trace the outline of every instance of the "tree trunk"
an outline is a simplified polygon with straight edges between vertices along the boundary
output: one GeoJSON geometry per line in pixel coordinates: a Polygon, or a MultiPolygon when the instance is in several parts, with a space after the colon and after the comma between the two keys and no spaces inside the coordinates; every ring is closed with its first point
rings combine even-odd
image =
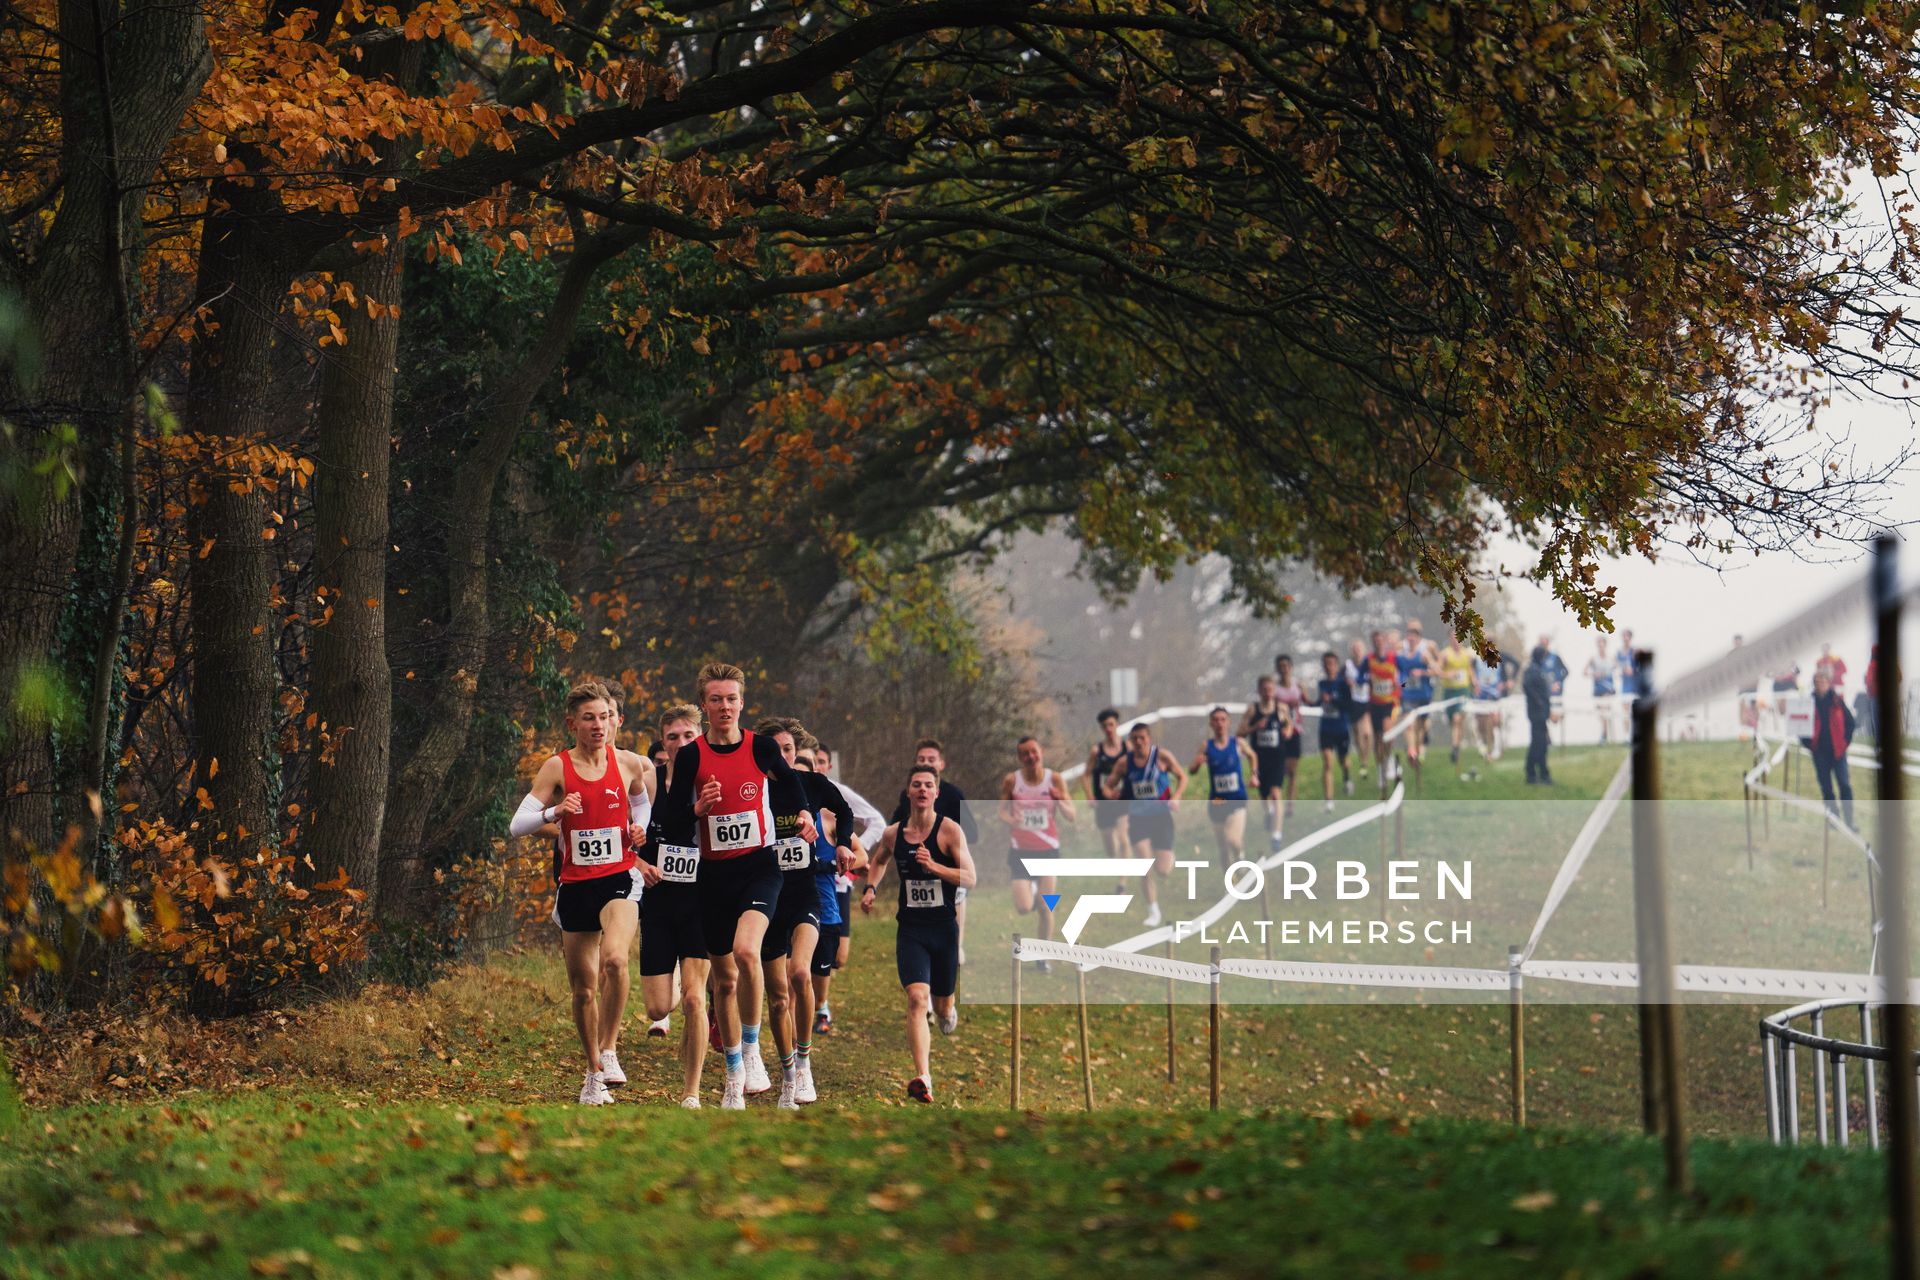
{"type": "MultiPolygon", "coordinates": [[[[61,199],[31,274],[5,281],[21,293],[44,355],[40,378],[29,388],[14,370],[0,370],[0,395],[17,436],[0,449],[0,464],[15,483],[0,494],[0,601],[0,816],[0,833],[12,832],[32,846],[47,848],[70,817],[55,805],[59,787],[51,727],[16,704],[24,683],[58,688],[73,711],[67,750],[81,758],[85,728],[76,711],[88,701],[91,662],[72,672],[59,670],[54,651],[69,596],[111,598],[110,583],[76,581],[81,512],[78,492],[56,495],[26,472],[52,448],[68,453],[85,479],[113,474],[112,445],[125,403],[126,373],[109,260],[99,249],[114,237],[110,221],[117,214],[125,227],[138,225],[145,187],[182,116],[212,68],[201,9],[154,0],[100,7],[92,0],[63,0],[59,7],[61,74],[61,199]],[[108,110],[118,128],[110,160],[107,140],[108,110]],[[71,448],[58,444],[65,426],[78,432],[71,448]],[[103,40],[98,21],[103,7],[113,21],[103,40]],[[103,76],[98,53],[104,47],[111,70],[103,76]]],[[[77,626],[96,625],[99,618],[76,617],[77,626]]]]}
{"type": "Polygon", "coordinates": [[[584,244],[568,264],[532,349],[486,399],[480,437],[457,466],[447,513],[448,618],[442,637],[445,657],[420,740],[394,776],[382,844],[379,898],[382,917],[404,923],[420,923],[429,917],[432,873],[423,844],[431,808],[466,741],[490,635],[488,529],[496,486],[538,391],[561,364],[597,268],[642,238],[645,232],[625,228],[607,232],[584,244]]]}
{"type": "Polygon", "coordinates": [[[399,321],[394,309],[370,319],[368,304],[398,307],[403,253],[396,239],[382,252],[341,274],[362,300],[344,324],[347,344],[333,350],[323,367],[318,422],[314,503],[314,580],[332,611],[328,621],[312,630],[309,711],[319,718],[309,742],[307,853],[317,880],[343,870],[353,884],[372,893],[376,889],[379,845],[387,798],[391,721],[391,689],[384,628],[388,542],[388,491],[393,397],[399,321]]]}
{"type": "Polygon", "coordinates": [[[266,240],[278,207],[270,192],[229,182],[216,182],[209,205],[229,207],[207,217],[200,251],[199,296],[209,299],[213,325],[197,350],[189,389],[187,421],[204,455],[196,493],[189,503],[192,673],[191,690],[196,756],[195,786],[206,790],[214,811],[201,815],[202,843],[210,849],[232,840],[249,852],[274,832],[277,764],[275,741],[277,676],[272,655],[278,620],[271,603],[274,578],[267,496],[249,472],[249,452],[263,441],[272,394],[278,318],[293,268],[266,240]]]}

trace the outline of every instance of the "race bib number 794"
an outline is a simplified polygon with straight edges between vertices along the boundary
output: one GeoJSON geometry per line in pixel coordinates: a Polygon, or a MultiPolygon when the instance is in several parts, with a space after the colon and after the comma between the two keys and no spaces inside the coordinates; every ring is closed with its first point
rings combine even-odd
{"type": "Polygon", "coordinates": [[[1045,831],[1049,824],[1050,812],[1045,806],[1022,806],[1019,812],[1021,829],[1031,832],[1045,831]]]}

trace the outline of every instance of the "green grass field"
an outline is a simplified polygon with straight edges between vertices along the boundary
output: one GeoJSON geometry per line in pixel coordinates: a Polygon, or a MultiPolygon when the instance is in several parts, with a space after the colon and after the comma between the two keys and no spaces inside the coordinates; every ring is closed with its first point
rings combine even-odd
{"type": "MultiPolygon", "coordinates": [[[[673,1045],[629,1034],[622,1051],[631,1081],[616,1107],[589,1112],[568,1105],[579,1076],[557,955],[537,950],[458,972],[424,992],[384,990],[236,1028],[152,1021],[76,1037],[46,1035],[12,1042],[27,1120],[0,1142],[0,1275],[557,1275],[666,1269],[667,1274],[888,1275],[933,1266],[961,1275],[1119,1267],[1129,1274],[1561,1275],[1856,1274],[1882,1251],[1879,1167],[1869,1154],[1775,1150],[1763,1144],[1756,1008],[1716,1004],[1685,1009],[1688,1091],[1702,1194],[1676,1204],[1659,1191],[1658,1153],[1638,1137],[1637,1037],[1630,1005],[1542,1004],[1528,1010],[1530,1133],[1508,1129],[1508,1011],[1479,1005],[1267,1005],[1229,997],[1223,1044],[1225,1116],[1206,1115],[1206,1009],[1175,1008],[1176,1080],[1167,1081],[1165,1006],[1096,1005],[1090,1012],[1096,1115],[1083,1115],[1076,1010],[1054,1004],[1024,1011],[1024,1113],[1008,1112],[1008,1009],[964,1003],[959,1034],[934,1040],[937,1105],[910,1108],[889,920],[858,921],[852,967],[835,983],[836,1030],[815,1046],[822,1102],[794,1117],[757,1098],[744,1116],[679,1113],[673,1045]]],[[[1757,903],[1817,904],[1818,867],[1804,862],[1807,832],[1776,816],[1741,892],[1757,903]]],[[[1735,799],[1749,748],[1726,743],[1667,751],[1668,794],[1735,799]]],[[[1470,784],[1435,769],[1421,782],[1426,798],[1532,798],[1512,754],[1470,784]]],[[[1012,922],[989,907],[971,920],[962,990],[1005,968],[1012,922]]],[[[1560,799],[1597,796],[1620,759],[1617,749],[1559,752],[1560,799]]],[[[1675,862],[1726,893],[1742,848],[1675,849],[1675,862]]],[[[1841,872],[1835,864],[1834,929],[1844,931],[1841,872]]],[[[718,1062],[707,1074],[709,1109],[718,1104],[718,1062]]]]}

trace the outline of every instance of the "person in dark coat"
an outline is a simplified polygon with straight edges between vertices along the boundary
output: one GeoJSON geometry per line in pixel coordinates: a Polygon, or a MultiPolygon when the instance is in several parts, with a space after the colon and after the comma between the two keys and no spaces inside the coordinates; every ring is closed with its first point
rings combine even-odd
{"type": "Polygon", "coordinates": [[[1543,644],[1535,647],[1521,681],[1530,729],[1530,738],[1526,764],[1526,780],[1529,785],[1552,785],[1547,759],[1552,696],[1556,682],[1552,656],[1548,648],[1543,644]]]}
{"type": "Polygon", "coordinates": [[[1816,668],[1813,683],[1813,735],[1802,740],[1811,753],[1822,796],[1829,814],[1835,813],[1836,790],[1841,808],[1840,813],[1848,829],[1855,829],[1853,798],[1847,754],[1856,726],[1856,718],[1833,683],[1830,672],[1824,667],[1816,668]]]}

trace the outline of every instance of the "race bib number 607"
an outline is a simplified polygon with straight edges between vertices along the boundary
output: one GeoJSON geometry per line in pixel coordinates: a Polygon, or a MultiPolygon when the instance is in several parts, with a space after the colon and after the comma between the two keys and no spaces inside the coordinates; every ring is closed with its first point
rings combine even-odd
{"type": "Polygon", "coordinates": [[[717,851],[728,851],[759,848],[766,843],[761,832],[759,810],[750,810],[742,813],[710,815],[707,819],[710,847],[717,851]]]}

